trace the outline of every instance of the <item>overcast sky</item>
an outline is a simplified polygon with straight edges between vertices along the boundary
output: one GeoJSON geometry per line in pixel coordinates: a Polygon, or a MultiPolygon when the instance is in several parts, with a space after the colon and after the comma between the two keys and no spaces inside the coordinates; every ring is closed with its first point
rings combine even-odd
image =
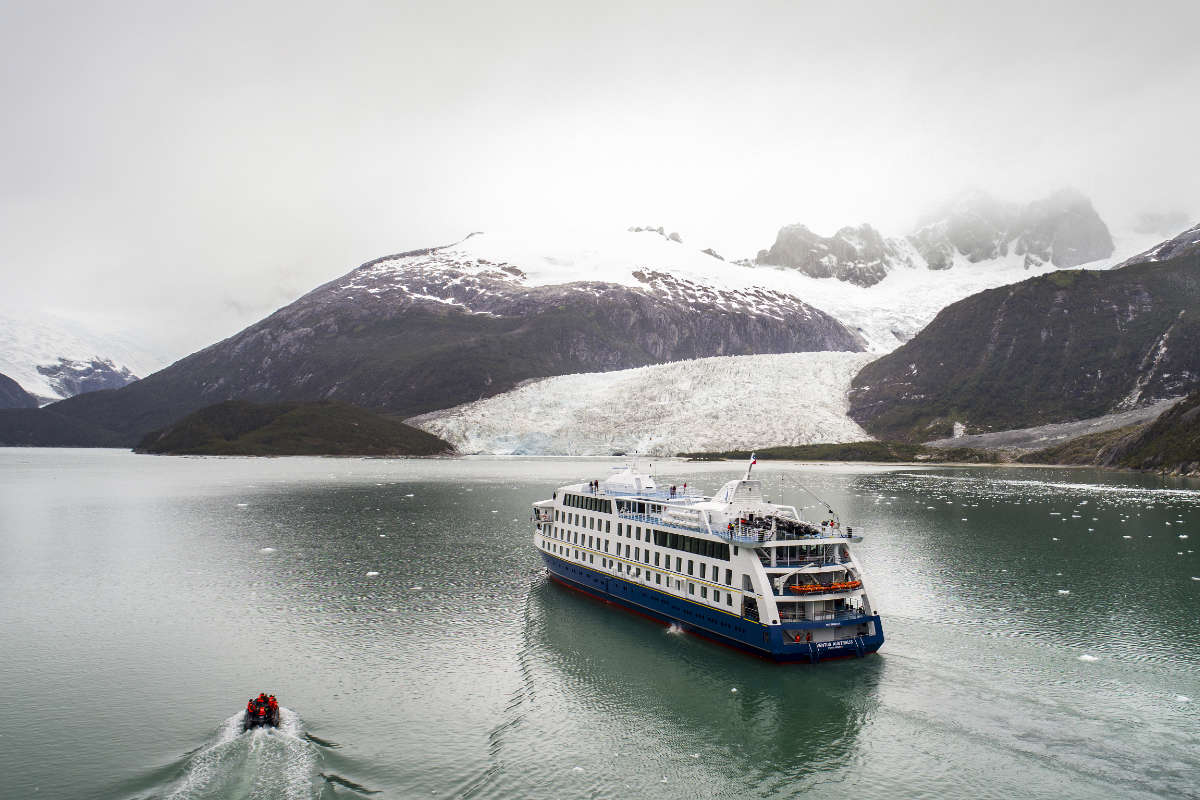
{"type": "Polygon", "coordinates": [[[780,225],[800,221],[823,233],[868,220],[890,234],[902,233],[930,205],[971,184],[1022,202],[1063,184],[1085,191],[1116,231],[1143,210],[1200,213],[1200,100],[1200,2],[1080,2],[811,3],[427,2],[67,2],[9,0],[0,19],[0,170],[0,254],[6,303],[49,308],[143,337],[153,350],[175,358],[236,331],[324,281],[380,254],[453,241],[472,230],[621,228],[648,223],[682,231],[688,243],[742,257],[770,244],[780,225]]]}

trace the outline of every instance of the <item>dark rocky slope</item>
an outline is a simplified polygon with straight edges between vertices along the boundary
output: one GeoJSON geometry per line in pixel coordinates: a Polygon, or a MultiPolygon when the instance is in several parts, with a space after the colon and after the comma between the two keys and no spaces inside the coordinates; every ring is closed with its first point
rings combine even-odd
{"type": "Polygon", "coordinates": [[[649,269],[634,272],[638,286],[583,282],[555,285],[529,285],[518,266],[468,257],[451,246],[379,258],[319,288],[236,335],[122,389],[77,396],[53,405],[54,412],[117,432],[129,444],[199,408],[233,398],[255,402],[332,400],[409,416],[504,392],[523,380],[576,372],[604,371],[714,355],[864,349],[861,338],[829,316],[788,295],[760,290],[719,290],[649,269]]]}
{"type": "Polygon", "coordinates": [[[438,437],[407,425],[397,419],[343,404],[330,402],[259,405],[238,401],[228,401],[199,410],[163,430],[147,434],[137,447],[137,452],[158,454],[223,455],[350,455],[395,456],[431,455],[452,452],[452,446],[438,437]]]}
{"type": "Polygon", "coordinates": [[[87,422],[56,413],[48,408],[20,408],[16,409],[0,409],[0,447],[23,446],[68,447],[128,447],[127,441],[118,434],[87,422]]]}
{"type": "Polygon", "coordinates": [[[17,382],[6,375],[0,373],[0,409],[14,409],[37,408],[38,404],[37,399],[25,391],[17,382]]]}
{"type": "Polygon", "coordinates": [[[898,350],[866,366],[852,382],[850,416],[878,438],[923,441],[952,435],[954,422],[961,422],[970,434],[1099,416],[1187,393],[1200,383],[1200,230],[1198,226],[1111,271],[1065,270],[974,295],[944,309],[929,326],[898,350]]]}
{"type": "Polygon", "coordinates": [[[1176,475],[1200,475],[1200,391],[1196,391],[1151,422],[1078,438],[1059,445],[1024,455],[1019,460],[1030,463],[1083,464],[1164,472],[1176,475]]]}

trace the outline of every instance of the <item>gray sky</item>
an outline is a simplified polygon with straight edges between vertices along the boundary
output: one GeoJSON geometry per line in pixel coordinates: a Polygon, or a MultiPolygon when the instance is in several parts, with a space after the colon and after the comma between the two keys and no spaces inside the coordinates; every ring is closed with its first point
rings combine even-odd
{"type": "Polygon", "coordinates": [[[262,2],[214,3],[9,1],[0,20],[0,171],[0,247],[5,302],[50,308],[143,337],[153,349],[175,358],[234,332],[316,285],[380,254],[452,241],[473,230],[665,225],[693,244],[741,257],[770,244],[779,225],[801,221],[826,234],[841,225],[869,221],[891,234],[904,233],[922,209],[972,184],[1020,201],[1064,184],[1088,193],[1115,230],[1142,210],[1200,212],[1200,169],[1197,165],[1200,4],[1155,2],[719,3],[262,2]]]}

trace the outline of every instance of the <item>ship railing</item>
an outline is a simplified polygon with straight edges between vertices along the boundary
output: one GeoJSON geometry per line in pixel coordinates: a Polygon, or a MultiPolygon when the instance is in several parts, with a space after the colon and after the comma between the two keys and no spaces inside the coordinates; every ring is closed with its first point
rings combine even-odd
{"type": "Polygon", "coordinates": [[[777,568],[816,567],[846,566],[851,564],[851,559],[838,558],[825,560],[817,560],[810,557],[790,558],[776,558],[775,562],[771,563],[769,551],[760,555],[760,561],[766,569],[777,568]]]}
{"type": "Polygon", "coordinates": [[[607,489],[602,486],[599,492],[592,492],[598,496],[621,497],[632,497],[659,500],[704,500],[708,497],[698,490],[690,487],[686,489],[677,487],[675,493],[671,493],[669,487],[665,489],[646,490],[640,491],[607,489]]]}
{"type": "Polygon", "coordinates": [[[866,617],[864,610],[855,608],[835,611],[818,611],[811,613],[806,613],[801,606],[793,606],[781,605],[778,610],[781,622],[808,622],[831,621],[841,621],[858,619],[866,617]]]}
{"type": "Polygon", "coordinates": [[[855,526],[832,528],[825,526],[817,526],[812,523],[793,523],[796,527],[790,530],[777,525],[773,527],[768,524],[757,522],[737,522],[727,523],[724,529],[714,529],[714,533],[729,540],[741,542],[799,541],[813,539],[835,539],[861,535],[859,528],[855,526]]]}
{"type": "Polygon", "coordinates": [[[619,512],[618,517],[625,520],[638,522],[661,527],[668,527],[695,532],[707,532],[704,527],[698,524],[687,524],[677,520],[667,520],[660,516],[656,515],[642,514],[627,512],[619,512]]]}

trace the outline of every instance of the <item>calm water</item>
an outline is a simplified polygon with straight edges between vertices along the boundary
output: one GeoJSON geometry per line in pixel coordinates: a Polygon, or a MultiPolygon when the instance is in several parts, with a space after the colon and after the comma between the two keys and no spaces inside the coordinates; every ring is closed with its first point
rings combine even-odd
{"type": "MultiPolygon", "coordinates": [[[[868,533],[858,552],[889,638],[878,656],[811,666],[774,666],[599,604],[544,580],[530,542],[528,504],[568,481],[603,477],[607,461],[559,459],[521,460],[170,459],[115,451],[0,450],[0,796],[18,798],[419,797],[532,798],[705,797],[1200,797],[1200,488],[1133,476],[1055,470],[810,468],[760,463],[768,496],[801,506],[814,504],[802,482],[868,533]],[[236,718],[248,695],[274,691],[287,709],[283,731],[237,735],[236,718]]],[[[657,463],[659,476],[711,490],[736,473],[732,465],[657,463]]]]}

